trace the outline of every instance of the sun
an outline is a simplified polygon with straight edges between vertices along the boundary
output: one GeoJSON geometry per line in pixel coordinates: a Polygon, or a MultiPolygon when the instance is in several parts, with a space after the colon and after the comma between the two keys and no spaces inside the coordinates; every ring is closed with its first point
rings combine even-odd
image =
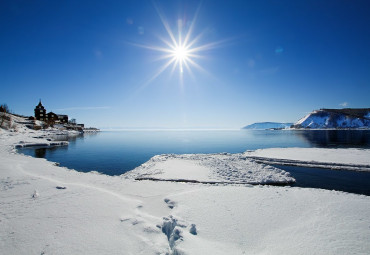
{"type": "Polygon", "coordinates": [[[206,51],[218,47],[223,41],[207,43],[208,44],[200,44],[200,41],[204,38],[205,31],[204,31],[194,36],[195,25],[200,8],[199,6],[194,16],[191,20],[179,19],[177,21],[177,29],[173,29],[159,8],[155,5],[158,14],[167,33],[167,36],[158,36],[163,45],[159,46],[136,44],[133,45],[160,52],[163,54],[157,59],[160,61],[164,61],[164,63],[157,71],[144,85],[148,84],[155,79],[166,70],[171,67],[171,75],[177,68],[180,75],[180,81],[182,81],[185,72],[194,78],[193,70],[195,69],[203,72],[208,73],[205,69],[200,66],[197,62],[200,58],[205,58],[201,54],[202,51],[206,51]]]}
{"type": "Polygon", "coordinates": [[[173,51],[173,55],[176,59],[178,61],[185,61],[187,57],[188,59],[189,53],[186,48],[182,47],[183,46],[180,46],[176,47],[173,51]]]}
{"type": "Polygon", "coordinates": [[[189,28],[185,27],[182,19],[177,19],[177,30],[172,30],[169,24],[157,8],[157,10],[159,15],[161,19],[163,25],[168,35],[168,38],[163,37],[159,37],[162,42],[164,43],[165,47],[149,47],[152,49],[164,53],[160,59],[167,59],[167,61],[164,65],[160,70],[160,74],[168,67],[172,65],[172,70],[178,69],[181,75],[184,71],[184,67],[192,75],[191,67],[195,67],[201,69],[199,65],[195,61],[195,59],[201,57],[197,54],[204,49],[204,45],[196,47],[199,40],[202,36],[201,34],[193,38],[192,39],[192,35],[197,14],[191,22],[189,28]]]}
{"type": "Polygon", "coordinates": [[[175,60],[175,65],[178,65],[181,73],[183,72],[183,67],[189,60],[189,58],[191,55],[189,51],[187,48],[180,46],[178,46],[174,48],[172,54],[171,54],[173,59],[175,60]]]}

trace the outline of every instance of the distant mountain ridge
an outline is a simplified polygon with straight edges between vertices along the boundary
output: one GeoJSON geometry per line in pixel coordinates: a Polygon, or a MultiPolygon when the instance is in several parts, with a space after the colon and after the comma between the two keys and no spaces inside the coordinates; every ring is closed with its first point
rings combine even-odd
{"type": "Polygon", "coordinates": [[[348,108],[344,109],[324,109],[316,110],[307,115],[294,124],[292,128],[313,128],[317,129],[338,128],[370,128],[370,108],[361,108],[357,109],[353,108],[348,108]]]}
{"type": "Polygon", "coordinates": [[[257,122],[259,123],[254,123],[250,125],[248,125],[242,128],[243,129],[283,129],[288,128],[295,123],[287,123],[269,122],[257,122]]]}

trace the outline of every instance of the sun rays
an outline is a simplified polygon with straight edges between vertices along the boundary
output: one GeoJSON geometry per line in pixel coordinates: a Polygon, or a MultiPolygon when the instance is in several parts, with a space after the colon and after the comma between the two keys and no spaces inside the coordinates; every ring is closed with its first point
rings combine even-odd
{"type": "Polygon", "coordinates": [[[221,42],[215,42],[204,44],[199,43],[203,39],[205,32],[194,35],[194,28],[199,14],[200,6],[198,7],[192,20],[186,23],[186,25],[182,18],[177,20],[177,29],[171,29],[171,26],[162,11],[155,5],[156,10],[164,27],[166,32],[165,36],[158,36],[163,45],[158,46],[137,44],[134,45],[150,50],[160,52],[161,56],[156,60],[164,62],[147,82],[143,85],[147,85],[168,69],[171,69],[171,75],[178,70],[181,84],[185,73],[188,74],[194,78],[193,70],[196,70],[206,72],[204,68],[196,61],[205,57],[200,53],[218,47],[221,42]]]}
{"type": "MultiPolygon", "coordinates": [[[[167,33],[167,37],[160,37],[161,41],[163,42],[166,47],[157,47],[154,49],[163,53],[162,57],[168,61],[163,65],[169,67],[172,65],[172,72],[177,69],[180,73],[180,77],[184,71],[184,67],[191,75],[192,73],[191,68],[197,68],[197,66],[194,59],[201,57],[197,54],[201,51],[194,46],[199,40],[202,36],[202,33],[193,38],[193,32],[196,21],[200,10],[200,5],[197,9],[193,19],[190,22],[190,26],[187,28],[182,19],[178,19],[177,24],[177,30],[175,31],[171,29],[170,25],[164,15],[156,5],[155,7],[165,29],[167,33]]],[[[164,72],[167,68],[163,69],[162,67],[161,72],[164,72]]]]}

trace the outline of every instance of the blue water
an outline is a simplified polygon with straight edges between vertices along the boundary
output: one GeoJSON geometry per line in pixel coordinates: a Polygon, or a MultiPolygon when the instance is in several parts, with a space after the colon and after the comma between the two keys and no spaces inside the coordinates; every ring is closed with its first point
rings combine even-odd
{"type": "Polygon", "coordinates": [[[181,154],[186,153],[218,153],[223,152],[236,153],[263,148],[282,147],[347,147],[370,148],[370,131],[296,131],[274,130],[257,130],[201,131],[133,131],[103,132],[76,137],[69,140],[69,146],[49,148],[29,149],[22,149],[21,152],[28,155],[45,158],[51,161],[58,162],[63,166],[85,172],[90,171],[98,171],[110,175],[118,175],[130,170],[149,160],[153,155],[171,153],[181,154]]]}
{"type": "Polygon", "coordinates": [[[348,192],[353,193],[362,194],[370,196],[370,172],[343,171],[337,171],[328,169],[314,168],[301,167],[287,166],[281,166],[275,165],[275,166],[288,172],[296,179],[296,183],[291,186],[304,187],[325,189],[332,190],[336,190],[348,192]]]}
{"type": "MultiPolygon", "coordinates": [[[[236,153],[263,148],[282,147],[292,147],[359,148],[370,148],[370,130],[357,131],[339,130],[324,131],[312,130],[308,131],[300,130],[291,131],[281,130],[257,130],[207,131],[133,131],[103,132],[76,137],[69,140],[69,146],[49,148],[42,148],[34,149],[30,148],[19,150],[22,153],[36,157],[42,157],[66,167],[84,172],[95,171],[110,175],[119,175],[133,169],[158,154],[173,153],[179,154],[188,153],[218,153],[223,152],[236,153]]],[[[352,189],[347,189],[344,184],[351,181],[354,187],[358,183],[352,181],[360,179],[362,186],[370,187],[370,173],[342,173],[338,171],[306,169],[294,167],[288,169],[297,180],[298,186],[309,187],[317,187],[342,190],[352,192],[352,189]],[[328,186],[323,185],[327,180],[336,185],[328,186]]],[[[359,193],[370,195],[370,190],[364,192],[362,188],[357,189],[359,193]]]]}

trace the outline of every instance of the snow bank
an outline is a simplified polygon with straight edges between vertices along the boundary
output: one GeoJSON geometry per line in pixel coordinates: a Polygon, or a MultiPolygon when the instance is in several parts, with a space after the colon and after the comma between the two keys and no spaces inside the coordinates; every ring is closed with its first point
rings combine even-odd
{"type": "Polygon", "coordinates": [[[61,146],[65,146],[69,144],[67,141],[61,141],[55,142],[57,141],[51,141],[40,143],[36,143],[20,141],[20,143],[13,146],[18,149],[19,148],[36,147],[48,147],[61,146]]]}
{"type": "Polygon", "coordinates": [[[265,164],[260,164],[248,159],[243,154],[231,154],[226,153],[222,154],[190,154],[180,155],[170,154],[155,156],[147,162],[124,175],[127,178],[133,178],[137,180],[144,179],[193,182],[210,183],[227,183],[250,184],[286,184],[295,182],[295,179],[287,172],[265,164]]]}
{"type": "Polygon", "coordinates": [[[260,162],[271,164],[293,165],[311,167],[319,167],[342,170],[370,171],[370,149],[342,149],[306,148],[269,148],[267,149],[261,149],[254,151],[248,151],[243,154],[249,158],[254,159],[260,162]]]}

